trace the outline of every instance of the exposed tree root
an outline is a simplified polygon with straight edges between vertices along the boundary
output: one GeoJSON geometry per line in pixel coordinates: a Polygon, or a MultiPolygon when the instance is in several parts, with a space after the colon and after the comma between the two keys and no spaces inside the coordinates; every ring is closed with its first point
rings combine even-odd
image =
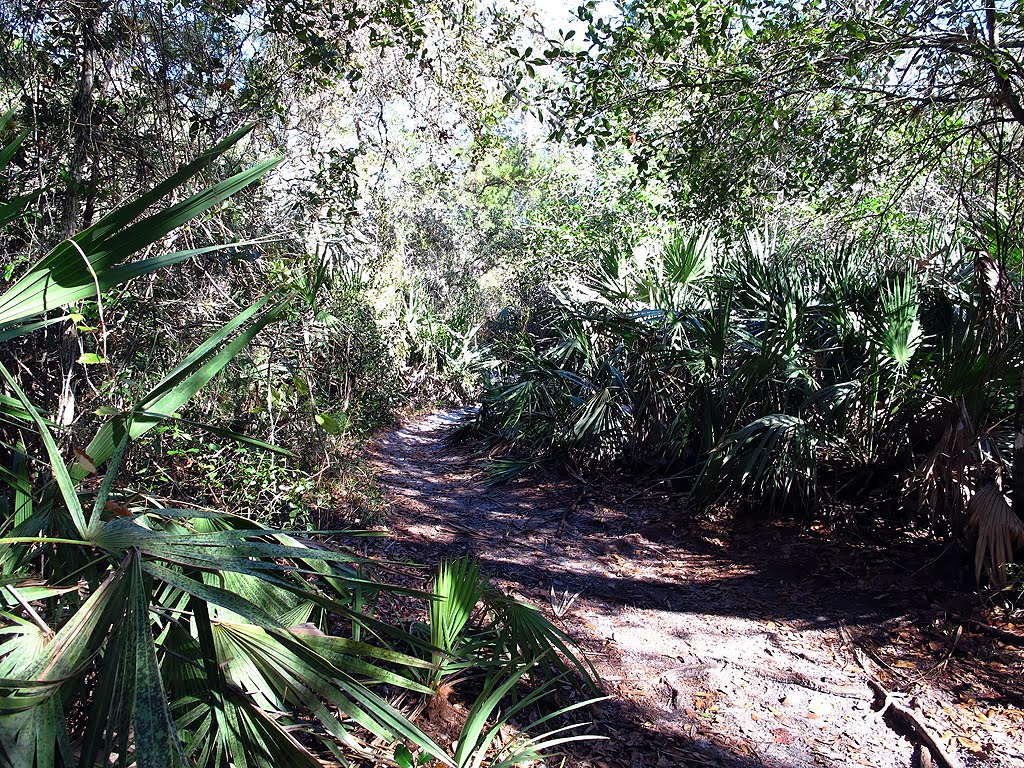
{"type": "Polygon", "coordinates": [[[971,627],[1004,643],[1018,647],[1024,647],[1024,637],[1000,628],[992,626],[976,620],[972,619],[968,622],[971,627]]]}
{"type": "Polygon", "coordinates": [[[839,631],[840,636],[850,649],[865,675],[867,683],[881,700],[881,705],[875,710],[875,716],[884,722],[887,713],[912,731],[920,741],[932,754],[927,757],[922,749],[918,752],[919,764],[923,766],[936,764],[942,768],[962,768],[960,761],[954,756],[949,754],[938,740],[923,722],[920,708],[915,697],[911,699],[909,707],[902,703],[876,679],[871,670],[868,662],[855,644],[844,626],[840,626],[839,631]]]}
{"type": "Polygon", "coordinates": [[[880,683],[869,676],[867,680],[868,684],[882,700],[882,704],[875,714],[882,720],[887,712],[912,730],[928,748],[931,752],[933,757],[942,768],[962,768],[961,763],[953,756],[947,753],[941,744],[922,721],[920,710],[915,699],[911,699],[910,707],[906,706],[899,701],[886,689],[880,683]]]}

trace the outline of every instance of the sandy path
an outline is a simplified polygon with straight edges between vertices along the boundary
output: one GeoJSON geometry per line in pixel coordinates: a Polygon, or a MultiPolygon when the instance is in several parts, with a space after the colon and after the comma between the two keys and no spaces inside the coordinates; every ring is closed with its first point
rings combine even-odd
{"type": "MultiPolygon", "coordinates": [[[[566,481],[526,480],[511,486],[487,488],[470,458],[442,441],[458,413],[432,415],[384,437],[374,445],[370,456],[391,496],[389,553],[429,564],[444,556],[475,553],[498,584],[541,607],[586,648],[613,698],[596,713],[594,731],[611,737],[609,741],[574,746],[567,754],[565,766],[621,767],[709,765],[740,768],[865,765],[880,768],[919,765],[914,743],[873,713],[874,695],[841,627],[856,635],[902,620],[910,602],[897,588],[886,595],[861,587],[855,575],[824,547],[808,551],[767,530],[731,542],[674,529],[658,505],[600,488],[585,488],[566,481]],[[557,618],[551,589],[561,598],[578,595],[557,618]]],[[[962,708],[924,680],[907,689],[922,706],[923,720],[962,765],[1024,766],[1022,743],[1009,715],[985,726],[964,723],[962,708]],[[958,747],[962,742],[978,746],[973,753],[958,747]]],[[[898,586],[905,568],[879,574],[886,562],[861,564],[898,586]]]]}

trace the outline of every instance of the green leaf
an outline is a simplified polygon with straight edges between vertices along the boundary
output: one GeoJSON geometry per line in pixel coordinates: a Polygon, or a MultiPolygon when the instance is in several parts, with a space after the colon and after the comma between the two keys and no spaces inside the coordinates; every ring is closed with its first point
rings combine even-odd
{"type": "Polygon", "coordinates": [[[145,585],[140,559],[136,556],[132,558],[131,577],[129,587],[129,653],[134,653],[134,677],[133,730],[136,762],[139,767],[166,768],[185,767],[189,765],[168,706],[149,617],[149,595],[145,585]]]}
{"type": "Polygon", "coordinates": [[[0,204],[0,228],[4,227],[12,221],[23,215],[26,209],[39,195],[40,191],[35,191],[30,193],[15,197],[10,200],[0,204]]]}
{"type": "Polygon", "coordinates": [[[12,487],[14,491],[14,522],[15,526],[22,524],[31,517],[33,510],[33,502],[31,492],[28,457],[24,443],[19,442],[12,456],[12,474],[16,477],[17,481],[12,487]]]}
{"type": "MultiPolygon", "coordinates": [[[[6,168],[23,141],[31,133],[27,129],[23,131],[4,147],[0,151],[0,171],[6,168]]],[[[5,125],[14,114],[13,108],[5,114],[2,125],[5,125]]]]}
{"type": "Polygon", "coordinates": [[[0,364],[0,373],[35,423],[50,460],[50,464],[68,512],[79,535],[85,538],[87,531],[87,525],[82,507],[77,495],[75,484],[47,424],[40,416],[7,368],[0,364]]]}
{"type": "Polygon", "coordinates": [[[144,211],[214,162],[216,158],[250,130],[246,128],[236,133],[147,193],[105,216],[90,228],[59,244],[38,262],[0,297],[0,331],[72,302],[90,298],[131,278],[187,258],[192,252],[151,259],[124,267],[117,267],[130,255],[152,244],[174,229],[208,210],[258,179],[280,162],[280,158],[271,158],[183,200],[132,223],[144,211]]]}
{"type": "MultiPolygon", "coordinates": [[[[176,424],[197,429],[219,437],[231,440],[283,456],[294,457],[295,453],[287,449],[232,430],[203,423],[184,418],[176,413],[170,414],[147,411],[135,411],[132,418],[158,422],[174,417],[176,424]]],[[[115,409],[108,409],[105,413],[101,414],[97,411],[97,415],[120,415],[115,409]]]]}
{"type": "Polygon", "coordinates": [[[394,759],[400,768],[414,768],[414,761],[412,753],[409,750],[403,743],[396,746],[394,753],[394,759]]]}
{"type": "MultiPolygon", "coordinates": [[[[98,465],[110,457],[116,444],[126,431],[133,440],[159,424],[159,420],[145,414],[169,415],[176,412],[216,375],[266,326],[280,317],[285,309],[285,302],[276,305],[254,320],[253,319],[273,298],[269,296],[258,301],[215,332],[190,355],[161,380],[152,391],[142,397],[131,414],[114,417],[102,427],[85,450],[98,465]],[[241,327],[252,320],[249,325],[231,341],[225,341],[241,327]]],[[[75,475],[79,479],[85,475],[75,475]]]]}
{"type": "Polygon", "coordinates": [[[279,628],[283,629],[284,625],[272,615],[253,603],[228,590],[201,582],[169,568],[150,562],[146,562],[141,566],[147,573],[165,583],[206,602],[220,606],[247,619],[260,627],[279,628]]]}
{"type": "Polygon", "coordinates": [[[486,582],[481,575],[479,562],[476,558],[463,557],[453,561],[443,560],[438,566],[433,588],[434,597],[429,606],[431,643],[439,650],[432,655],[437,670],[432,676],[432,682],[437,685],[445,674],[450,658],[458,652],[459,640],[474,610],[484,593],[486,582]]]}

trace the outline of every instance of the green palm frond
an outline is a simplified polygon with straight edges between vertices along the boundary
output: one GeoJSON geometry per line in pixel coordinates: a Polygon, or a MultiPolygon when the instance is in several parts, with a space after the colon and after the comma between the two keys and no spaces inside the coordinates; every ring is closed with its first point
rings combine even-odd
{"type": "Polygon", "coordinates": [[[217,246],[154,257],[125,264],[126,259],[259,179],[280,162],[278,157],[271,158],[166,208],[135,221],[143,212],[205,170],[219,157],[251,130],[249,126],[235,133],[151,190],[105,216],[90,228],[61,243],[35,264],[0,296],[0,332],[15,328],[43,314],[63,307],[73,302],[95,298],[97,294],[137,277],[223,247],[217,246]]]}
{"type": "Polygon", "coordinates": [[[909,274],[901,279],[894,279],[889,282],[882,293],[880,307],[881,313],[874,324],[875,340],[883,357],[899,372],[905,372],[922,339],[919,316],[920,302],[916,278],[909,274]]]}
{"type": "Polygon", "coordinates": [[[486,588],[484,595],[485,603],[493,613],[493,626],[500,632],[497,645],[500,652],[512,658],[523,659],[540,664],[544,670],[556,676],[572,672],[577,673],[583,685],[593,690],[600,690],[597,673],[583,651],[572,638],[552,624],[534,607],[510,597],[497,588],[486,588]]]}
{"type": "Polygon", "coordinates": [[[433,595],[429,607],[430,636],[432,645],[438,650],[433,653],[434,670],[431,675],[431,684],[436,687],[444,677],[463,665],[461,657],[463,650],[460,646],[464,631],[485,590],[486,582],[481,573],[479,561],[469,557],[462,557],[452,561],[444,560],[438,565],[433,587],[433,595]]]}
{"type": "Polygon", "coordinates": [[[515,687],[532,668],[528,663],[510,674],[503,680],[495,676],[487,677],[482,694],[474,702],[460,733],[455,758],[456,768],[481,768],[485,763],[493,768],[520,765],[525,761],[541,759],[545,752],[564,743],[605,738],[591,735],[565,735],[570,731],[582,727],[588,723],[579,722],[540,734],[535,733],[539,727],[554,718],[603,700],[608,697],[599,697],[561,708],[537,719],[524,727],[519,736],[492,751],[492,746],[501,732],[520,713],[539,702],[560,681],[558,677],[549,678],[503,711],[499,708],[515,687]]]}
{"type": "Polygon", "coordinates": [[[770,501],[785,498],[796,490],[803,491],[804,497],[814,499],[813,488],[816,478],[816,465],[814,449],[820,439],[819,434],[802,418],[786,414],[770,414],[754,420],[740,429],[725,436],[712,451],[703,476],[709,483],[706,492],[727,481],[730,486],[751,491],[770,501]]]}

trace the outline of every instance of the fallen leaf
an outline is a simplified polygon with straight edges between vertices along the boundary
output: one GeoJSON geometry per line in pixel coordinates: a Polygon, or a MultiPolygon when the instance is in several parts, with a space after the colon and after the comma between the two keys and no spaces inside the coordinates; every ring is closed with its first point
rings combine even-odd
{"type": "Polygon", "coordinates": [[[825,716],[829,714],[833,711],[832,705],[828,702],[819,698],[811,701],[808,708],[811,713],[817,716],[825,716]]]}
{"type": "Polygon", "coordinates": [[[959,745],[973,752],[979,752],[983,751],[981,745],[977,742],[969,738],[960,736],[956,738],[959,745]]]}
{"type": "Polygon", "coordinates": [[[115,516],[120,517],[129,517],[133,514],[131,508],[125,505],[109,500],[107,500],[104,504],[105,511],[109,512],[115,516]]]}
{"type": "Polygon", "coordinates": [[[793,744],[794,738],[792,733],[785,729],[777,728],[772,731],[772,735],[776,743],[787,745],[793,744]]]}
{"type": "Polygon", "coordinates": [[[97,468],[94,462],[88,454],[84,450],[77,447],[73,447],[74,454],[77,461],[83,469],[85,469],[88,474],[97,474],[97,468]]]}

